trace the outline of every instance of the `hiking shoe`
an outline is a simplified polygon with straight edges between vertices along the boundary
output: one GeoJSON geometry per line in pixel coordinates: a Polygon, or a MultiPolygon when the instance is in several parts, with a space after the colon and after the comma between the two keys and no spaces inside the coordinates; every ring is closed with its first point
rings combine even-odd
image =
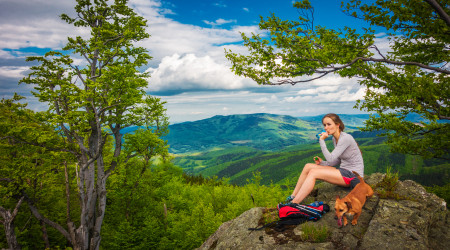
{"type": "Polygon", "coordinates": [[[292,202],[293,198],[294,200],[294,196],[290,195],[288,196],[287,197],[285,201],[285,203],[289,203],[292,202]]]}
{"type": "Polygon", "coordinates": [[[279,210],[283,207],[292,205],[294,203],[289,202],[287,203],[279,203],[277,206],[277,210],[279,210]]]}

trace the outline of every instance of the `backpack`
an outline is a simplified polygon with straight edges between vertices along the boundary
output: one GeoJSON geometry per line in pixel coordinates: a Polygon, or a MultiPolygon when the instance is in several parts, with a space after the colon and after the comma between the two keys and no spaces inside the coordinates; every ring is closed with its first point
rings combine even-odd
{"type": "Polygon", "coordinates": [[[277,205],[279,220],[266,224],[259,228],[249,228],[249,230],[260,230],[271,225],[276,224],[276,228],[281,230],[284,225],[297,225],[303,223],[307,221],[315,221],[319,220],[322,216],[330,210],[329,206],[321,202],[315,202],[308,205],[303,205],[292,203],[287,205],[281,204],[277,205]]]}

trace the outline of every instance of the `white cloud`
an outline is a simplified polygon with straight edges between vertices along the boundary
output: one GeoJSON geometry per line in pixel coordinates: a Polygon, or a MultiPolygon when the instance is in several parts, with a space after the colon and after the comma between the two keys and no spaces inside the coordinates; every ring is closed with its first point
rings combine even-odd
{"type": "Polygon", "coordinates": [[[74,18],[73,2],[69,1],[49,0],[2,0],[0,3],[0,41],[2,41],[0,48],[4,48],[15,49],[27,47],[52,48],[56,49],[61,48],[66,41],[68,36],[86,35],[86,31],[80,28],[75,28],[59,18],[60,14],[65,13],[74,18]]]}
{"type": "Polygon", "coordinates": [[[279,100],[279,99],[276,95],[272,94],[273,95],[269,96],[266,94],[264,94],[264,97],[262,97],[254,99],[252,100],[256,103],[271,103],[278,102],[279,100]]]}
{"type": "Polygon", "coordinates": [[[328,93],[337,91],[339,89],[339,85],[333,85],[329,86],[324,86],[307,89],[301,90],[296,93],[299,95],[316,95],[324,93],[328,93]]]}
{"type": "Polygon", "coordinates": [[[29,69],[29,67],[19,66],[20,67],[10,66],[2,66],[4,67],[0,67],[0,75],[1,77],[12,78],[22,78],[26,76],[25,72],[29,69]]]}
{"type": "Polygon", "coordinates": [[[216,3],[212,4],[217,7],[223,8],[227,7],[227,5],[221,2],[216,3]]]}
{"type": "Polygon", "coordinates": [[[249,9],[247,8],[243,8],[243,9],[245,12],[249,12],[249,9]]]}
{"type": "Polygon", "coordinates": [[[193,54],[188,54],[183,56],[175,54],[171,56],[164,57],[159,65],[156,69],[151,68],[147,71],[151,73],[149,81],[149,86],[148,90],[151,92],[167,92],[174,91],[180,93],[185,91],[200,90],[229,90],[256,87],[256,84],[249,79],[241,78],[233,74],[227,65],[219,63],[209,56],[198,57],[193,54]]]}
{"type": "Polygon", "coordinates": [[[283,100],[283,102],[290,103],[295,103],[310,102],[314,100],[315,98],[311,96],[288,96],[290,97],[285,97],[283,100]]]}
{"type": "Polygon", "coordinates": [[[231,23],[235,23],[238,21],[234,19],[227,20],[220,18],[218,19],[214,22],[206,21],[208,20],[203,20],[203,22],[214,27],[215,26],[219,26],[225,24],[231,23]]]}

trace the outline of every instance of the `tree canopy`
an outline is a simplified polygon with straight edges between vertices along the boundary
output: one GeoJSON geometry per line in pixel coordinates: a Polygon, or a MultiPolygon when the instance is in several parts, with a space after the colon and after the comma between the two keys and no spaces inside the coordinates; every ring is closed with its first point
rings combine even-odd
{"type": "Polygon", "coordinates": [[[443,0],[379,0],[369,3],[353,0],[341,4],[342,10],[348,15],[365,20],[368,24],[384,27],[389,35],[390,45],[388,52],[384,52],[377,46],[375,31],[369,27],[361,34],[349,26],[336,30],[320,26],[314,26],[313,19],[314,9],[308,0],[294,2],[294,6],[300,14],[298,20],[282,20],[274,14],[266,19],[262,17],[259,26],[263,34],[241,35],[250,53],[244,55],[237,54],[228,49],[225,56],[232,62],[232,70],[238,75],[248,77],[260,84],[272,85],[291,84],[304,84],[330,74],[336,74],[342,77],[355,77],[366,90],[364,100],[358,100],[354,107],[375,114],[367,121],[364,130],[370,131],[377,130],[383,131],[382,136],[386,136],[393,151],[424,156],[449,159],[450,142],[447,138],[450,134],[449,86],[450,30],[450,4],[443,0]],[[409,114],[419,114],[422,119],[419,123],[406,120],[409,114]]]}

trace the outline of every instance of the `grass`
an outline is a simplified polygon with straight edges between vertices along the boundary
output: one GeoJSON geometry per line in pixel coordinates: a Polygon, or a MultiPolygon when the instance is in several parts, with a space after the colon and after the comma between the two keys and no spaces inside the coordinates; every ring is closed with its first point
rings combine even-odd
{"type": "Polygon", "coordinates": [[[304,224],[303,224],[301,228],[303,233],[301,236],[302,240],[305,241],[316,243],[320,243],[325,242],[330,238],[331,232],[328,228],[327,226],[318,226],[318,227],[308,223],[304,224]]]}
{"type": "Polygon", "coordinates": [[[399,179],[399,175],[398,172],[393,172],[391,167],[387,167],[385,176],[384,177],[382,181],[377,184],[374,188],[374,190],[381,199],[385,199],[404,200],[409,198],[405,197],[404,197],[395,192],[398,184],[399,179]]]}

